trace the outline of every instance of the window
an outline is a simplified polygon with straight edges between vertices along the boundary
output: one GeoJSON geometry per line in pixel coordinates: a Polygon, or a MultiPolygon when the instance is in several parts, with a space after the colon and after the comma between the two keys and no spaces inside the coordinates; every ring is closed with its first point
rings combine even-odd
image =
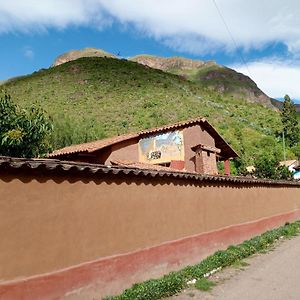
{"type": "Polygon", "coordinates": [[[170,162],[164,162],[166,163],[160,163],[156,165],[167,167],[170,167],[170,162]]]}

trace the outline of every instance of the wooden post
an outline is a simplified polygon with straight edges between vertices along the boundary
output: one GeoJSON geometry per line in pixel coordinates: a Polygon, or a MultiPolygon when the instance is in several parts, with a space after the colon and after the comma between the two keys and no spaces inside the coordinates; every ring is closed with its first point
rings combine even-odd
{"type": "Polygon", "coordinates": [[[230,163],[229,159],[228,159],[224,161],[224,166],[225,174],[226,176],[230,176],[230,163]]]}

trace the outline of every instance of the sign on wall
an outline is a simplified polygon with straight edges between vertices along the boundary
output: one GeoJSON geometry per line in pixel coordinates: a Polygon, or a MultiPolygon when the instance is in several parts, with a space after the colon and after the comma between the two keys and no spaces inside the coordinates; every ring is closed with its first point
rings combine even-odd
{"type": "Polygon", "coordinates": [[[184,152],[183,135],[182,131],[174,131],[161,134],[154,135],[144,138],[139,141],[139,157],[141,162],[151,163],[155,164],[160,163],[167,163],[172,161],[170,160],[184,160],[184,152]]]}

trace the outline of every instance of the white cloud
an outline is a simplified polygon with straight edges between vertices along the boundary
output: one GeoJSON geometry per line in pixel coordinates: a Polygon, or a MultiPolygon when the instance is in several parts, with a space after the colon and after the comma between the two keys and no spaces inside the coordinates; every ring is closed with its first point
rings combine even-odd
{"type": "MultiPolygon", "coordinates": [[[[140,29],[153,36],[160,39],[173,40],[173,43],[182,45],[179,48],[195,52],[209,51],[213,51],[215,47],[222,48],[226,51],[232,50],[235,46],[212,0],[164,0],[156,1],[156,5],[153,5],[155,1],[145,0],[126,1],[122,0],[100,0],[104,8],[114,17],[122,22],[128,22],[133,24],[140,29]],[[180,42],[184,39],[184,43],[180,42]]],[[[246,49],[253,48],[258,48],[271,42],[280,41],[286,44],[291,51],[300,51],[300,2],[296,0],[274,0],[270,1],[258,0],[247,1],[239,0],[216,0],[219,9],[228,27],[238,46],[246,49]]]]}
{"type": "MultiPolygon", "coordinates": [[[[258,87],[264,91],[268,96],[275,98],[283,98],[285,94],[288,94],[291,98],[300,100],[300,65],[296,65],[289,61],[283,61],[276,59],[269,59],[264,61],[259,61],[248,63],[248,67],[251,73],[251,78],[257,83],[258,87]]],[[[249,73],[245,66],[238,65],[234,65],[230,67],[242,73],[247,74],[249,73]]]]}
{"type": "MultiPolygon", "coordinates": [[[[126,25],[131,24],[143,33],[155,38],[176,49],[198,54],[222,49],[227,52],[233,49],[234,45],[214,5],[213,0],[81,0],[1,0],[0,5],[0,32],[43,30],[49,27],[61,28],[77,25],[91,26],[99,28],[108,24],[114,20],[126,25]]],[[[245,49],[258,48],[272,42],[283,42],[292,53],[300,53],[300,2],[296,0],[254,0],[250,1],[238,0],[215,0],[238,46],[245,49]]]]}
{"type": "Polygon", "coordinates": [[[35,54],[33,49],[31,47],[27,46],[23,48],[23,53],[24,57],[31,60],[33,59],[35,54]]]}
{"type": "Polygon", "coordinates": [[[101,4],[94,0],[41,0],[2,0],[0,3],[0,32],[23,31],[28,32],[40,30],[44,30],[51,27],[59,28],[59,29],[74,25],[93,25],[106,21],[102,14],[101,4]]]}

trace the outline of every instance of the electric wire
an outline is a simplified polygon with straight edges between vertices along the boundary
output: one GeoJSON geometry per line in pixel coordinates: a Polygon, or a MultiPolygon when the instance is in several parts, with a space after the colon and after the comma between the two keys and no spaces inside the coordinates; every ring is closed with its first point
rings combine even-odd
{"type": "Polygon", "coordinates": [[[250,77],[252,76],[247,63],[246,62],[241,52],[239,50],[238,52],[238,47],[236,42],[229,28],[229,27],[226,22],[224,17],[221,12],[221,11],[218,6],[215,0],[212,0],[213,3],[224,25],[236,49],[238,54],[240,57],[242,63],[246,68],[248,72],[250,77]]]}

